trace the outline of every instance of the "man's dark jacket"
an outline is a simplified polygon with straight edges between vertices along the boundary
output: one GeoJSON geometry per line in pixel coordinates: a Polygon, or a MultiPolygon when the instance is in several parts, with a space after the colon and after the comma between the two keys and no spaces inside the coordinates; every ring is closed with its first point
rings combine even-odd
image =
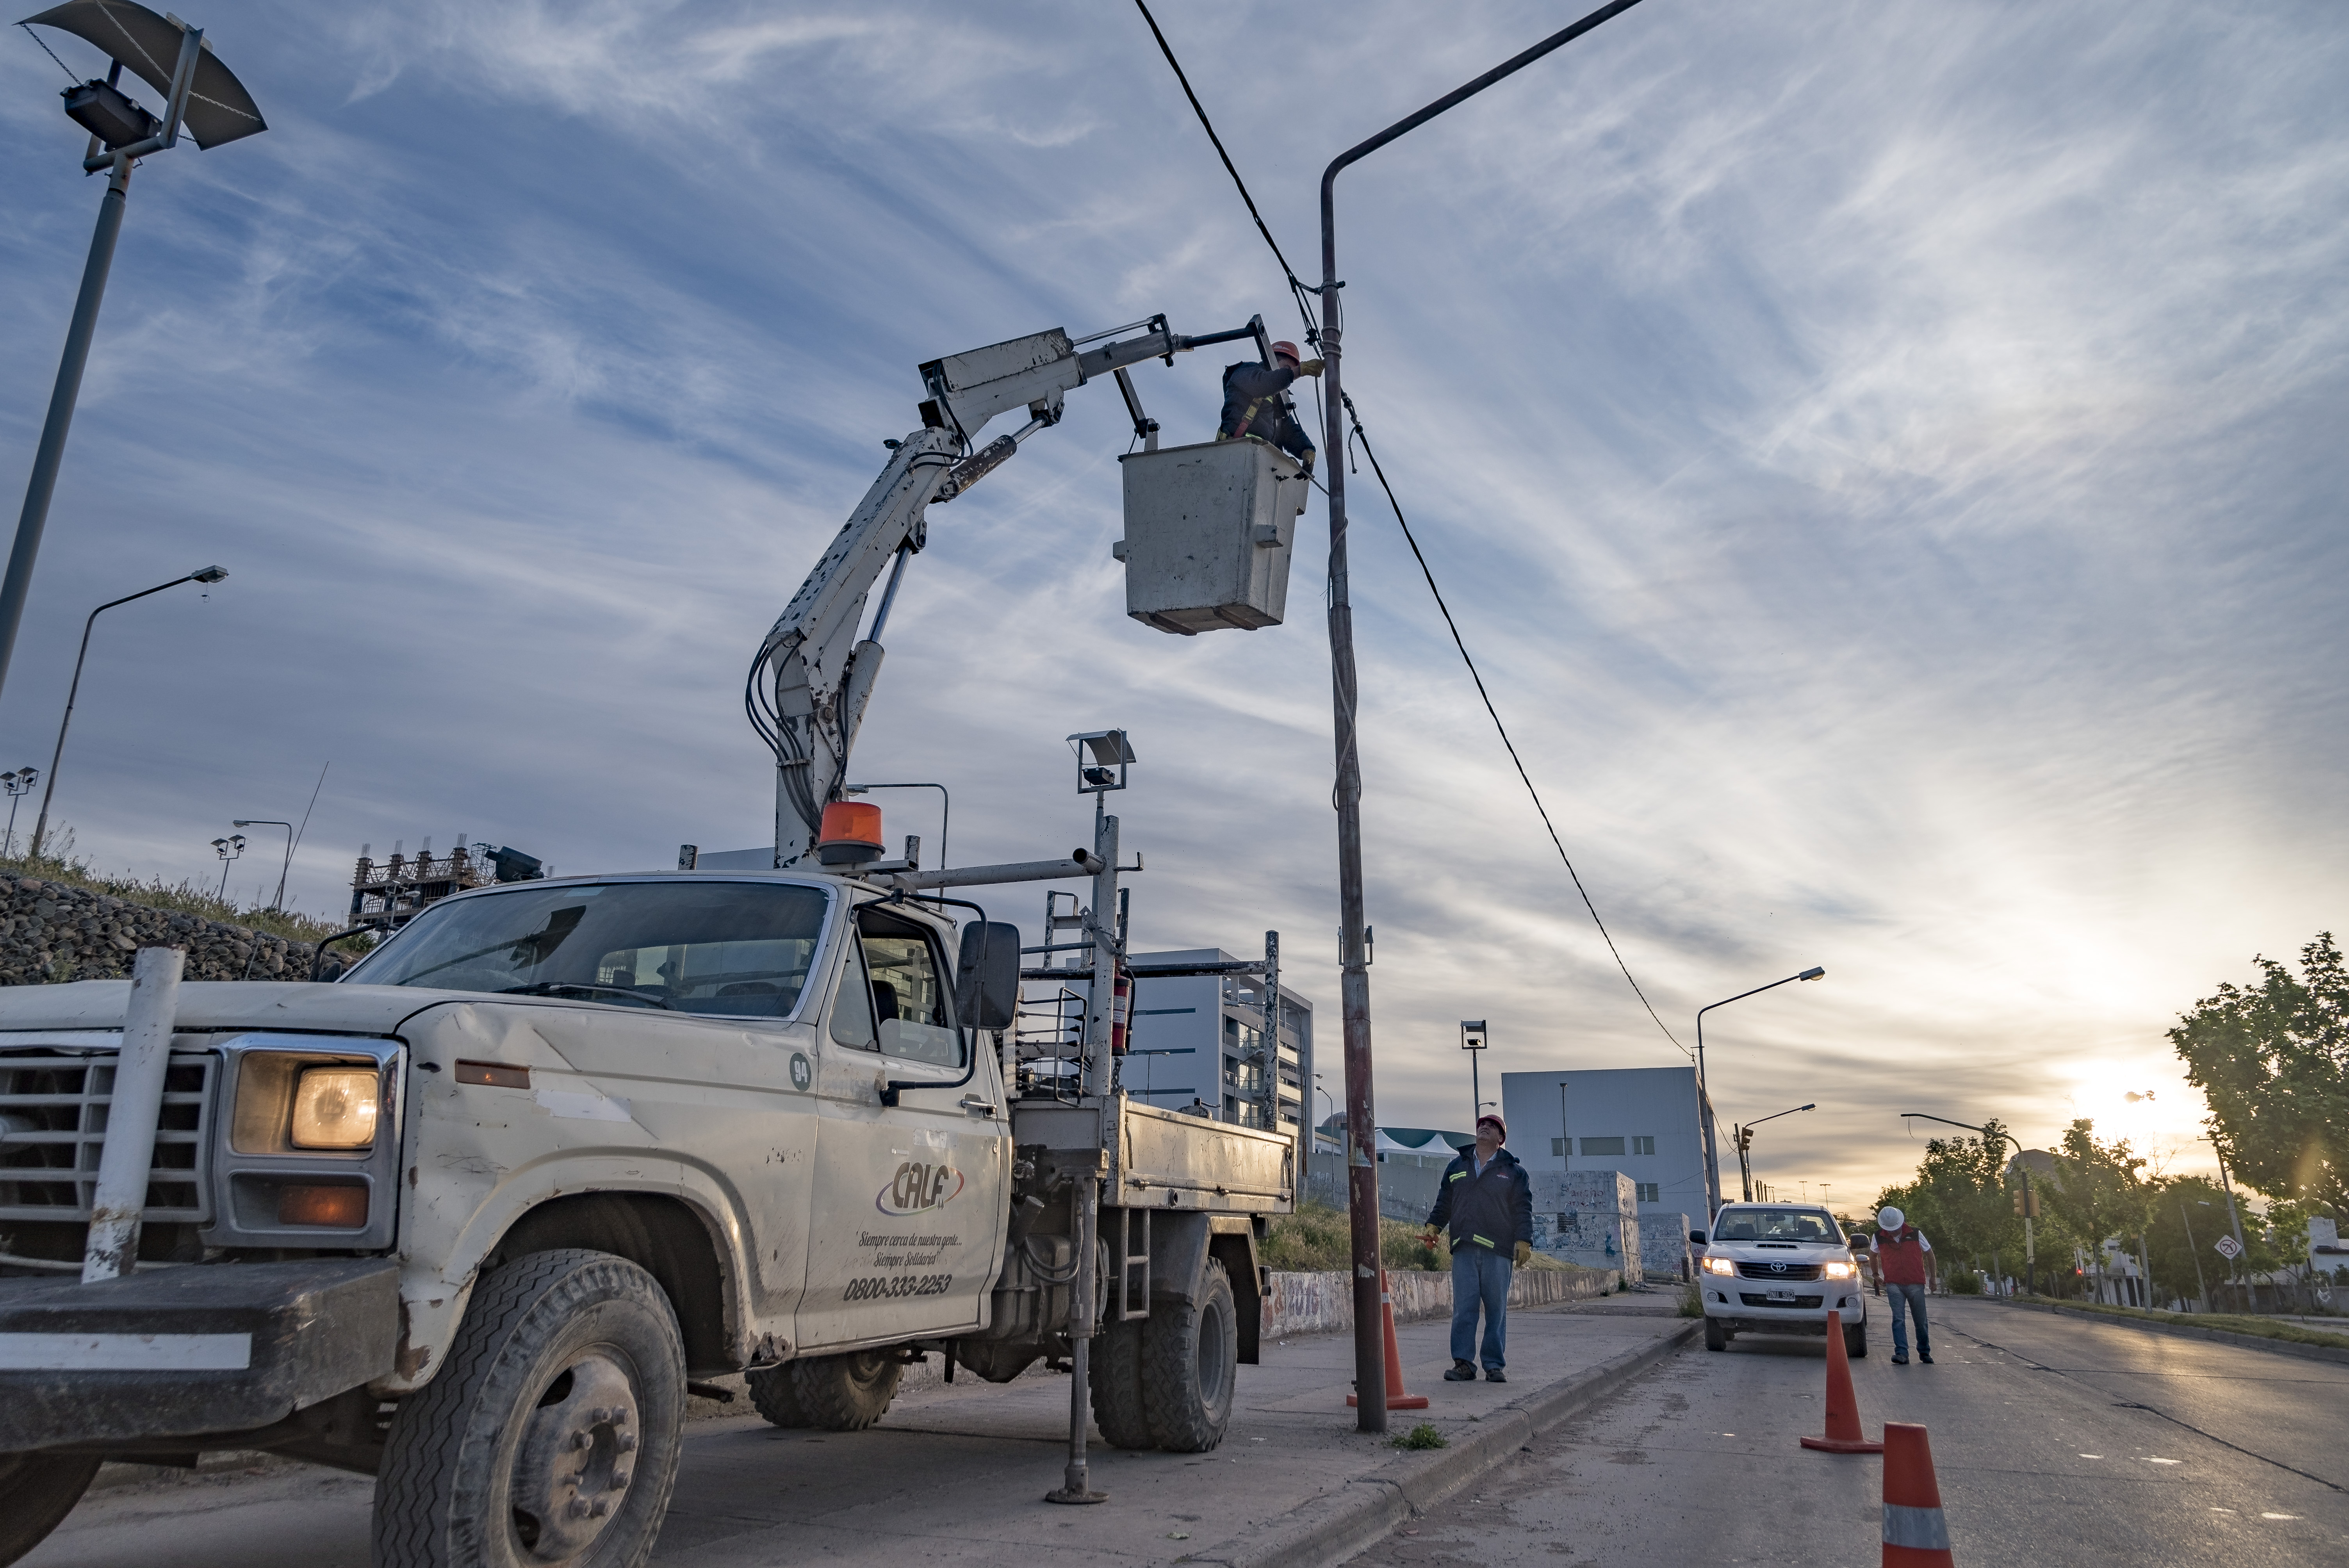
{"type": "Polygon", "coordinates": [[[1299,373],[1284,366],[1269,369],[1260,361],[1238,363],[1226,367],[1223,383],[1226,397],[1218,429],[1218,439],[1233,439],[1254,434],[1310,467],[1315,448],[1295,418],[1286,393],[1299,373]]]}
{"type": "Polygon", "coordinates": [[[1511,1253],[1516,1242],[1532,1240],[1530,1181],[1524,1167],[1505,1148],[1498,1150],[1481,1175],[1475,1173],[1473,1149],[1462,1151],[1444,1171],[1440,1193],[1427,1222],[1431,1226],[1450,1228],[1450,1245],[1455,1253],[1466,1246],[1481,1246],[1506,1255],[1511,1253]]]}

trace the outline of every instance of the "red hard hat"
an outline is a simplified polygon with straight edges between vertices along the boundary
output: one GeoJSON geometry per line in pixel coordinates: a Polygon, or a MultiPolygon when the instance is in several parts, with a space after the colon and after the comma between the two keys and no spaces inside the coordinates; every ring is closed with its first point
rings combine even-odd
{"type": "Polygon", "coordinates": [[[1294,342],[1284,341],[1274,341],[1270,346],[1271,351],[1275,357],[1285,357],[1301,364],[1302,356],[1294,342]]]}

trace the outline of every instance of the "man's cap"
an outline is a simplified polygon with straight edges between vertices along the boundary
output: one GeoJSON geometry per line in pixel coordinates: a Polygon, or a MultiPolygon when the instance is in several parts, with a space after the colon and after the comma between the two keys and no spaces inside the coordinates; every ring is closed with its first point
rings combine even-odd
{"type": "Polygon", "coordinates": [[[1887,1231],[1897,1231],[1901,1228],[1905,1221],[1905,1215],[1900,1209],[1889,1205],[1879,1210],[1877,1217],[1879,1227],[1887,1231]]]}
{"type": "Polygon", "coordinates": [[[1501,1116],[1495,1113],[1485,1113],[1478,1118],[1475,1125],[1479,1128],[1487,1123],[1492,1124],[1499,1132],[1504,1142],[1507,1137],[1506,1124],[1501,1116]]]}
{"type": "Polygon", "coordinates": [[[1293,342],[1282,340],[1274,342],[1269,346],[1274,357],[1284,356],[1301,363],[1303,357],[1293,342]]]}

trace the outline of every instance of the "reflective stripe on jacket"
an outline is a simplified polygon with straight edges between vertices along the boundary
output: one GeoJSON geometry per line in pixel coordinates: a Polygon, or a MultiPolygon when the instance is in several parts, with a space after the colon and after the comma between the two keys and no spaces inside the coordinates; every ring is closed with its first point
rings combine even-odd
{"type": "Polygon", "coordinates": [[[1473,1245],[1505,1253],[1512,1252],[1516,1242],[1532,1240],[1530,1181],[1523,1165],[1502,1148],[1480,1175],[1475,1171],[1473,1150],[1462,1151],[1444,1171],[1439,1194],[1427,1222],[1441,1229],[1448,1224],[1453,1250],[1473,1245]]]}

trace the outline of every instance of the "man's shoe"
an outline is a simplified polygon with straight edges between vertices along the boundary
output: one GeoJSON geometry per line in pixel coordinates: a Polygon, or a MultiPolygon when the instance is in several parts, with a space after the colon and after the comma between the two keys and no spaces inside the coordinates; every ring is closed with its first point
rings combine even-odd
{"type": "Polygon", "coordinates": [[[1892,1364],[1897,1366],[1907,1365],[1909,1358],[1904,1354],[1896,1354],[1891,1359],[1892,1364]]]}
{"type": "Polygon", "coordinates": [[[1464,1361],[1457,1361],[1443,1375],[1445,1381],[1472,1381],[1475,1379],[1476,1374],[1475,1367],[1471,1363],[1464,1361]]]}
{"type": "Polygon", "coordinates": [[[1492,1383],[1498,1384],[1506,1383],[1507,1380],[1502,1368],[1495,1367],[1487,1369],[1485,1375],[1487,1381],[1492,1383]]]}
{"type": "Polygon", "coordinates": [[[1918,1357],[1920,1362],[1926,1365],[1933,1365],[1933,1359],[1929,1352],[1920,1351],[1918,1357]]]}

